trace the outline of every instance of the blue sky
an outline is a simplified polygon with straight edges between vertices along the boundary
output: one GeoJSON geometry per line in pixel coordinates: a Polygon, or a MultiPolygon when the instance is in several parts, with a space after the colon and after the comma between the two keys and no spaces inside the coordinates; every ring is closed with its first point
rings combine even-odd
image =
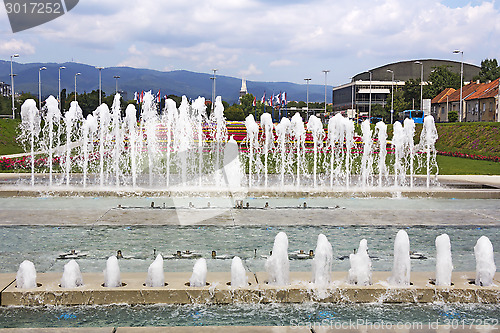
{"type": "Polygon", "coordinates": [[[141,0],[82,0],[75,8],[64,16],[36,28],[12,34],[4,6],[0,6],[0,58],[7,60],[12,53],[20,53],[19,62],[57,62],[76,61],[97,66],[127,66],[168,71],[178,69],[209,73],[212,68],[217,68],[219,74],[259,81],[287,81],[301,83],[307,77],[312,79],[311,83],[324,84],[323,69],[329,69],[328,84],[337,85],[345,83],[355,74],[390,62],[426,58],[460,60],[459,56],[451,53],[455,49],[464,50],[464,61],[477,64],[486,58],[500,58],[500,4],[494,1],[430,0],[409,1],[405,0],[278,0],[274,1],[254,0],[171,0],[167,1],[141,0]]]}

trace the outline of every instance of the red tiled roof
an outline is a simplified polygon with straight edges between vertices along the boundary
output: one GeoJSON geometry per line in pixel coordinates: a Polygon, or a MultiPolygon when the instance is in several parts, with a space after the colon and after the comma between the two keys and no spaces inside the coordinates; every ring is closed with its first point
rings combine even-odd
{"type": "MultiPolygon", "coordinates": [[[[476,91],[481,84],[479,82],[479,84],[475,82],[463,86],[462,89],[462,97],[464,100],[476,91]]],[[[455,92],[450,95],[449,96],[448,100],[450,101],[448,102],[456,102],[460,101],[460,89],[457,89],[455,92]]]]}
{"type": "Polygon", "coordinates": [[[446,97],[449,96],[456,91],[454,88],[446,88],[434,98],[432,99],[431,104],[442,103],[445,101],[446,101],[446,97]]]}
{"type": "Polygon", "coordinates": [[[494,97],[498,95],[498,91],[499,79],[498,79],[491,82],[481,84],[475,92],[467,98],[465,99],[467,100],[482,99],[494,97]]]}

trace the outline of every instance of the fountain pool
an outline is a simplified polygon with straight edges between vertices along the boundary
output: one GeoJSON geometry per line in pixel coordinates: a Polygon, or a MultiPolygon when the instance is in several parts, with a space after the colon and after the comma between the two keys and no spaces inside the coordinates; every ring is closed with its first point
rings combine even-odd
{"type": "MultiPolygon", "coordinates": [[[[68,253],[75,256],[85,280],[92,273],[118,270],[126,277],[141,275],[141,285],[145,281],[148,269],[155,258],[164,258],[165,284],[174,285],[171,275],[181,272],[202,272],[201,286],[207,273],[230,272],[233,256],[241,257],[240,276],[244,270],[255,278],[247,281],[266,289],[265,281],[257,281],[257,274],[264,271],[272,250],[284,263],[288,251],[290,275],[311,271],[313,261],[304,254],[316,248],[317,235],[324,234],[333,248],[323,260],[325,267],[331,265],[333,286],[350,269],[349,257],[362,239],[366,239],[372,270],[390,272],[393,266],[393,250],[396,234],[403,229],[410,239],[410,250],[421,254],[411,261],[411,272],[434,272],[436,265],[435,238],[444,233],[450,235],[454,272],[475,271],[474,246],[481,236],[487,236],[495,247],[494,260],[500,262],[497,246],[500,242],[500,200],[454,199],[456,193],[469,198],[467,192],[452,192],[436,183],[434,124],[427,121],[419,144],[415,144],[415,123],[396,123],[390,145],[385,124],[377,124],[374,132],[367,122],[356,135],[353,122],[339,115],[331,119],[327,130],[314,118],[307,123],[297,114],[276,126],[264,115],[260,125],[251,117],[247,121],[246,141],[229,136],[235,129],[224,120],[221,98],[217,99],[214,111],[208,118],[202,98],[190,104],[185,97],[178,109],[170,100],[165,110],[159,113],[150,93],[139,112],[129,108],[125,122],[120,117],[118,95],[112,108],[101,106],[86,120],[75,117],[64,123],[42,110],[43,136],[37,136],[40,120],[36,106],[26,105],[21,138],[30,150],[30,178],[3,182],[0,197],[0,272],[13,275],[24,260],[33,262],[39,275],[62,274],[68,253]],[[65,162],[53,168],[52,163],[35,168],[33,158],[38,154],[62,158],[65,162]],[[275,236],[286,232],[288,246],[272,247],[275,236]],[[55,130],[67,129],[56,136],[66,144],[54,143],[55,130]],[[424,198],[439,192],[440,199],[424,198]],[[113,269],[106,262],[112,257],[113,269]]],[[[392,323],[411,322],[447,324],[449,320],[461,320],[465,323],[496,325],[500,314],[500,305],[460,304],[320,304],[315,302],[298,304],[245,304],[135,305],[28,307],[0,306],[0,327],[199,325],[298,325],[320,321],[335,323],[364,320],[364,324],[381,320],[392,323]]],[[[124,290],[133,284],[122,279],[122,287],[104,289],[124,290]]],[[[212,293],[216,286],[207,286],[208,290],[212,293]]]]}
{"type": "MultiPolygon", "coordinates": [[[[391,271],[393,261],[392,247],[398,230],[403,229],[408,233],[411,250],[425,254],[426,260],[412,260],[412,272],[434,272],[436,263],[435,238],[443,233],[450,234],[454,272],[475,270],[474,249],[477,239],[484,235],[488,236],[493,244],[500,244],[499,200],[352,198],[243,198],[243,208],[249,202],[249,209],[234,209],[230,199],[221,197],[144,198],[136,197],[51,197],[19,198],[0,198],[1,235],[0,264],[3,273],[15,273],[22,260],[31,260],[35,265],[38,273],[57,272],[61,274],[68,260],[57,259],[60,254],[75,249],[86,255],[76,259],[83,273],[103,271],[109,256],[121,250],[125,258],[118,260],[122,273],[142,272],[145,280],[149,266],[159,253],[164,257],[165,282],[169,282],[169,272],[191,272],[196,259],[182,259],[171,257],[177,250],[197,253],[206,258],[208,272],[230,272],[232,260],[212,259],[211,252],[215,250],[219,258],[239,256],[248,272],[263,272],[275,235],[282,231],[288,235],[289,252],[315,250],[318,234],[325,234],[333,246],[332,281],[340,279],[338,272],[349,271],[349,256],[363,238],[367,240],[373,271],[391,271]]],[[[436,322],[446,324],[447,320],[460,318],[469,323],[477,319],[488,320],[500,317],[500,307],[496,305],[464,304],[390,305],[384,304],[346,305],[309,303],[303,304],[164,305],[47,307],[0,307],[0,322],[3,327],[142,325],[256,325],[293,325],[323,318],[334,324],[361,319],[374,322],[382,318],[387,322],[397,323],[402,317],[409,322],[436,322]]],[[[311,271],[312,260],[297,260],[291,259],[290,272],[311,271]]],[[[500,263],[500,255],[495,251],[495,261],[500,263]]]]}

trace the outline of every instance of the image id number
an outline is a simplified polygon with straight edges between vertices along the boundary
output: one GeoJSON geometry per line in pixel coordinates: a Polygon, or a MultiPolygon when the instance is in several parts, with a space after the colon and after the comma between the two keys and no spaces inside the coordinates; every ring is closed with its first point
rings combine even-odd
{"type": "Polygon", "coordinates": [[[5,2],[5,6],[8,14],[12,13],[17,14],[23,13],[24,14],[62,14],[62,7],[60,2],[49,3],[43,2],[35,2],[25,3],[21,4],[17,2],[5,2]]]}

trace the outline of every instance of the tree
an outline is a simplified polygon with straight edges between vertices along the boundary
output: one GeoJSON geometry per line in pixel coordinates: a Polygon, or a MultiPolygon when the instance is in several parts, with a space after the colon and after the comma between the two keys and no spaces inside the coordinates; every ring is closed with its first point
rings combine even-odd
{"type": "Polygon", "coordinates": [[[486,82],[489,80],[493,81],[499,77],[500,77],[500,68],[496,59],[486,59],[481,62],[481,68],[478,76],[477,76],[472,79],[476,80],[480,80],[480,82],[486,82]]]}
{"type": "Polygon", "coordinates": [[[454,110],[448,112],[448,122],[456,122],[458,119],[458,112],[454,110]]]}
{"type": "Polygon", "coordinates": [[[439,66],[433,68],[428,80],[431,84],[424,86],[424,92],[425,98],[431,98],[431,99],[435,97],[446,88],[460,89],[460,74],[453,72],[449,70],[449,66],[439,66]]]}
{"type": "MultiPolygon", "coordinates": [[[[382,118],[384,122],[389,123],[390,121],[390,110],[386,110],[388,109],[379,104],[374,104],[372,105],[371,116],[373,117],[382,118]]],[[[375,122],[377,121],[372,121],[375,122]]]]}
{"type": "Polygon", "coordinates": [[[243,96],[242,96],[240,100],[241,105],[240,105],[245,117],[249,115],[250,114],[254,114],[255,112],[255,107],[253,106],[254,96],[253,94],[247,94],[243,96]]]}
{"type": "Polygon", "coordinates": [[[245,119],[245,115],[240,105],[234,104],[233,105],[224,109],[224,115],[228,121],[242,121],[245,119]]]}
{"type": "Polygon", "coordinates": [[[406,81],[404,86],[402,89],[405,102],[410,106],[413,107],[414,101],[417,106],[418,106],[420,102],[420,79],[408,79],[410,80],[406,81]]]}

